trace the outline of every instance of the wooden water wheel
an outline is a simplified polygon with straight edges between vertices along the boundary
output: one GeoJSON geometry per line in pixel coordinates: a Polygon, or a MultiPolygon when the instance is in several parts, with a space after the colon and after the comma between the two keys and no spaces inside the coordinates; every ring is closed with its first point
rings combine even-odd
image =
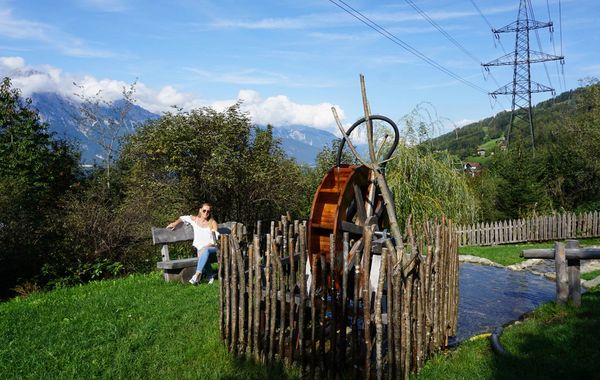
{"type": "MultiPolygon", "coordinates": [[[[329,263],[330,241],[330,233],[335,235],[335,248],[337,252],[341,252],[343,243],[343,233],[348,232],[351,239],[357,240],[362,234],[364,224],[368,218],[374,216],[381,228],[385,224],[383,216],[385,210],[382,199],[378,196],[371,179],[371,172],[366,166],[349,165],[340,163],[345,140],[343,139],[338,151],[336,166],[329,170],[322,180],[314,196],[308,226],[308,252],[312,264],[323,255],[329,263]],[[367,195],[370,191],[374,194],[368,202],[367,195]],[[373,188],[369,188],[370,184],[373,188]]],[[[388,159],[396,148],[399,138],[398,130],[394,122],[385,116],[373,115],[370,119],[383,121],[392,127],[395,134],[393,143],[387,151],[384,160],[388,159]]],[[[364,117],[352,125],[345,134],[348,135],[356,128],[366,122],[364,117]]]]}

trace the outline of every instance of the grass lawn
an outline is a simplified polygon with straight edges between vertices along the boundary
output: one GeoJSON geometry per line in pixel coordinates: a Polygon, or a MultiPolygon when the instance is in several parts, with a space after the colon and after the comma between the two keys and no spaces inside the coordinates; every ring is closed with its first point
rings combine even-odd
{"type": "MultiPolygon", "coordinates": [[[[165,283],[157,272],[147,275],[134,275],[122,279],[94,282],[86,285],[58,290],[0,303],[0,379],[29,378],[51,379],[90,378],[201,379],[275,379],[297,377],[297,373],[280,365],[270,367],[234,358],[221,344],[218,325],[218,286],[203,284],[196,287],[174,283],[165,283]]],[[[550,302],[534,312],[529,320],[506,329],[502,339],[504,346],[513,356],[499,359],[490,349],[488,338],[463,343],[455,350],[438,354],[427,363],[418,379],[575,378],[599,378],[600,371],[600,286],[583,295],[581,309],[561,308],[550,302]]]]}
{"type": "Polygon", "coordinates": [[[196,287],[177,283],[165,283],[158,272],[147,275],[134,275],[123,279],[95,282],[82,286],[35,294],[23,299],[16,299],[0,304],[0,379],[28,378],[45,379],[85,378],[204,379],[280,378],[291,375],[280,366],[272,368],[235,359],[222,345],[219,336],[218,285],[202,284],[196,287]]]}
{"type": "Polygon", "coordinates": [[[598,276],[600,276],[600,270],[595,270],[590,272],[581,274],[581,278],[584,280],[591,280],[597,277],[598,276]]]}
{"type": "MultiPolygon", "coordinates": [[[[468,246],[459,248],[459,254],[464,255],[472,255],[485,258],[503,265],[509,265],[518,263],[526,260],[519,256],[522,250],[537,248],[553,248],[555,242],[544,242],[542,243],[512,244],[511,245],[481,246],[468,246]]],[[[600,239],[581,239],[580,243],[583,247],[591,245],[600,245],[600,239]]]]}
{"type": "Polygon", "coordinates": [[[510,357],[499,357],[491,351],[489,339],[479,339],[461,344],[456,350],[440,353],[430,360],[417,378],[423,379],[600,379],[600,288],[596,287],[582,296],[582,307],[578,309],[570,307],[562,308],[551,302],[538,309],[524,322],[507,328],[500,340],[509,353],[510,357]]]}

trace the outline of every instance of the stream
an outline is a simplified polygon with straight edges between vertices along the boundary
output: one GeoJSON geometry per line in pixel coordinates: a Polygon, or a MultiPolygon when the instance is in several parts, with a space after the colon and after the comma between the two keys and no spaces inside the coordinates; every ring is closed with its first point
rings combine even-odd
{"type": "Polygon", "coordinates": [[[525,313],[533,310],[542,304],[554,299],[556,290],[555,283],[528,271],[513,271],[508,269],[467,263],[461,263],[459,271],[459,306],[458,325],[456,339],[461,341],[482,333],[491,332],[494,328],[515,320],[525,313]]]}

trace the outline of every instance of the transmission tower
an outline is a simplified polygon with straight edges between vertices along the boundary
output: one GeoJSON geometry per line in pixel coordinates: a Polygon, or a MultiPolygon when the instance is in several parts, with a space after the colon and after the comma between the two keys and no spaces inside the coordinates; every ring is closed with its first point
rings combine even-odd
{"type": "Polygon", "coordinates": [[[564,60],[564,56],[555,56],[530,50],[529,31],[547,27],[552,33],[553,27],[553,22],[540,22],[529,18],[528,4],[531,8],[530,0],[520,0],[517,21],[498,29],[491,29],[498,39],[500,33],[516,32],[515,51],[482,65],[488,72],[490,66],[513,66],[513,82],[503,86],[488,94],[495,98],[498,95],[512,95],[511,115],[507,139],[507,145],[510,140],[510,135],[517,117],[528,124],[533,150],[535,146],[535,142],[532,112],[531,93],[550,92],[554,93],[554,89],[531,80],[531,64],[556,60],[564,60]]]}

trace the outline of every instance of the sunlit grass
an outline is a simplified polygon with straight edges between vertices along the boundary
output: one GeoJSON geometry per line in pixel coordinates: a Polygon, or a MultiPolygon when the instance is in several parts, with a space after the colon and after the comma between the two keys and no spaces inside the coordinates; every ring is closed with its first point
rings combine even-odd
{"type": "Polygon", "coordinates": [[[158,272],[150,275],[135,275],[122,279],[92,283],[82,286],[35,294],[25,299],[17,299],[0,304],[0,378],[138,378],[151,379],[280,378],[286,375],[282,367],[270,368],[250,362],[237,360],[227,352],[219,337],[218,284],[194,286],[164,282],[158,272]]]}

